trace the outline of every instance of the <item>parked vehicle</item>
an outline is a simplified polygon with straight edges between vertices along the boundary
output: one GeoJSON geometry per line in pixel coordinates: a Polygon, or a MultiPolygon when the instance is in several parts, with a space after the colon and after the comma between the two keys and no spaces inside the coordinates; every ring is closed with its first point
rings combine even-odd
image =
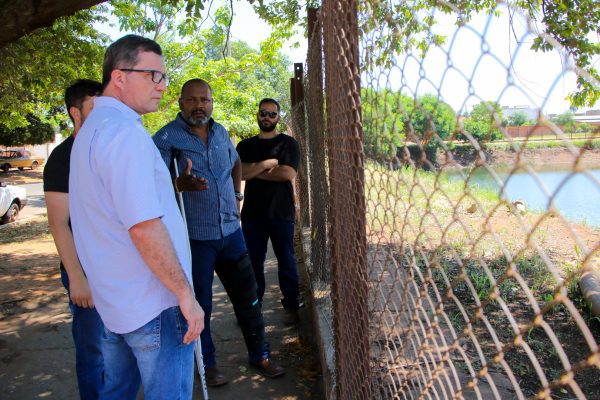
{"type": "Polygon", "coordinates": [[[16,221],[19,213],[27,203],[26,188],[5,184],[7,183],[0,182],[0,224],[10,223],[16,221]]]}
{"type": "Polygon", "coordinates": [[[8,172],[12,168],[17,168],[22,171],[25,168],[30,168],[33,170],[39,166],[43,165],[45,159],[42,157],[32,157],[28,151],[12,150],[7,150],[0,152],[0,167],[4,172],[8,172]]]}

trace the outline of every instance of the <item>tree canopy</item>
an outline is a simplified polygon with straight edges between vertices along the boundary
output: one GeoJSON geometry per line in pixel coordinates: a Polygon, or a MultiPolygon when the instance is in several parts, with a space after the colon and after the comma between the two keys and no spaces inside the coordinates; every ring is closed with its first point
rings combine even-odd
{"type": "Polygon", "coordinates": [[[28,125],[11,129],[0,123],[0,144],[7,146],[19,146],[29,144],[39,144],[46,143],[52,140],[55,134],[52,126],[48,123],[43,122],[35,115],[29,114],[24,118],[28,121],[28,125]]]}
{"type": "MultiPolygon", "coordinates": [[[[600,44],[597,39],[600,34],[600,14],[597,0],[516,0],[510,3],[511,9],[518,9],[527,14],[539,24],[538,29],[541,33],[534,41],[532,49],[542,51],[550,51],[557,42],[573,57],[575,64],[583,73],[578,76],[578,91],[569,95],[573,107],[593,106],[600,96],[598,85],[600,75],[594,67],[594,58],[600,54],[600,44]]],[[[463,25],[473,14],[481,12],[495,13],[498,2],[486,0],[465,1],[461,0],[421,0],[414,2],[400,2],[396,5],[386,2],[367,0],[359,3],[361,19],[361,31],[365,33],[375,28],[385,28],[385,33],[380,36],[376,44],[391,51],[383,54],[390,54],[408,47],[416,47],[425,52],[429,45],[441,44],[445,38],[430,32],[435,22],[434,16],[426,11],[436,8],[445,13],[456,15],[456,25],[463,25]]],[[[52,25],[55,19],[103,2],[103,0],[26,0],[20,1],[0,0],[0,17],[9,26],[0,32],[0,48],[37,28],[52,25]]],[[[247,0],[262,18],[275,26],[288,28],[301,22],[306,27],[304,14],[300,11],[306,7],[319,7],[321,0],[247,0]]],[[[207,4],[213,4],[207,0],[156,0],[161,5],[181,5],[191,19],[200,17],[207,4]]],[[[384,58],[379,62],[386,63],[384,58]]]]}
{"type": "Polygon", "coordinates": [[[106,9],[94,9],[79,12],[72,16],[59,19],[50,27],[38,31],[0,49],[0,69],[6,72],[0,78],[0,123],[10,129],[27,125],[26,115],[33,114],[56,124],[66,119],[60,108],[63,102],[63,93],[66,86],[79,77],[97,79],[101,76],[97,65],[101,65],[104,49],[108,39],[93,28],[91,24],[104,20],[102,13],[106,9]]]}
{"type": "Polygon", "coordinates": [[[363,89],[362,93],[363,113],[363,126],[365,137],[366,153],[386,159],[395,157],[399,147],[411,143],[415,143],[425,148],[437,148],[443,141],[448,139],[454,134],[457,124],[457,117],[455,112],[450,106],[431,94],[426,94],[415,99],[406,95],[386,89],[377,91],[370,89],[363,89]]]}
{"type": "MultiPolygon", "coordinates": [[[[238,135],[244,135],[256,125],[240,113],[254,115],[251,104],[261,96],[273,96],[286,99],[287,76],[283,77],[287,61],[279,51],[283,40],[291,35],[293,26],[305,24],[304,7],[319,7],[319,0],[249,0],[260,17],[274,26],[272,37],[257,50],[228,40],[232,12],[225,6],[214,15],[215,23],[211,28],[203,27],[209,2],[205,0],[117,0],[88,9],[92,5],[104,2],[97,0],[26,0],[19,2],[0,0],[0,13],[10,26],[0,36],[0,66],[11,73],[0,78],[0,123],[9,129],[28,125],[27,115],[34,114],[56,126],[65,122],[61,107],[63,88],[78,77],[98,78],[100,61],[108,39],[94,28],[94,24],[105,20],[109,9],[117,18],[121,29],[140,33],[158,40],[165,51],[167,66],[174,79],[161,106],[162,112],[144,118],[150,129],[157,127],[176,112],[175,100],[181,83],[191,77],[204,76],[213,86],[218,106],[214,109],[216,118],[230,119],[230,129],[238,135]]],[[[593,105],[600,94],[595,78],[599,77],[593,66],[593,58],[600,53],[600,47],[592,33],[600,34],[600,14],[595,0],[543,0],[536,2],[519,0],[510,4],[510,10],[520,9],[538,22],[541,33],[532,45],[535,50],[548,51],[557,43],[564,46],[582,72],[578,80],[578,91],[570,96],[574,106],[593,105]]],[[[363,35],[375,29],[382,31],[374,45],[382,49],[379,59],[364,58],[363,62],[385,65],[387,56],[400,53],[410,47],[426,52],[430,46],[443,43],[445,38],[432,33],[436,18],[428,11],[434,8],[456,16],[456,25],[462,25],[478,12],[496,12],[497,3],[481,0],[467,2],[456,0],[442,2],[431,0],[394,4],[372,0],[359,2],[359,28],[363,35]]]]}
{"type": "Polygon", "coordinates": [[[178,110],[177,98],[182,85],[186,80],[199,77],[207,80],[212,86],[215,100],[214,117],[238,137],[245,137],[257,131],[255,116],[258,101],[265,96],[280,99],[284,109],[288,107],[287,90],[290,74],[290,62],[280,51],[284,35],[279,31],[263,42],[258,49],[239,41],[231,42],[226,38],[232,11],[227,7],[219,8],[213,16],[214,25],[204,27],[202,18],[192,16],[186,11],[187,1],[140,0],[132,1],[114,0],[110,6],[100,6],[56,20],[51,27],[38,30],[0,49],[0,65],[7,71],[15,71],[14,75],[0,77],[0,124],[10,132],[30,124],[27,115],[34,115],[64,129],[68,120],[63,105],[63,89],[77,78],[100,79],[103,52],[110,39],[93,28],[95,23],[105,22],[110,13],[116,16],[120,29],[156,39],[161,45],[171,82],[157,112],[143,117],[149,132],[154,132],[174,117],[178,110]]]}
{"type": "Polygon", "coordinates": [[[527,114],[521,111],[519,111],[509,115],[507,121],[509,126],[522,126],[528,124],[529,120],[527,114]]]}
{"type": "Polygon", "coordinates": [[[171,77],[171,81],[160,105],[159,112],[144,116],[144,122],[150,132],[154,132],[174,118],[179,109],[177,101],[183,82],[195,78],[202,78],[209,82],[213,90],[214,106],[213,117],[227,128],[231,134],[239,138],[250,136],[258,130],[255,117],[258,103],[264,97],[280,98],[283,107],[287,109],[287,86],[291,72],[287,71],[292,63],[280,51],[283,38],[279,31],[261,43],[259,50],[242,41],[229,41],[228,32],[232,10],[227,7],[221,7],[214,12],[212,26],[203,28],[202,20],[185,13],[186,2],[182,0],[166,3],[161,0],[141,0],[131,1],[119,0],[111,3],[122,28],[157,40],[162,46],[167,69],[171,77]]]}
{"type": "Polygon", "coordinates": [[[463,120],[463,131],[464,133],[459,136],[462,138],[470,136],[480,142],[496,140],[502,137],[502,134],[500,128],[503,124],[504,119],[501,107],[498,103],[489,101],[483,101],[476,105],[475,105],[469,115],[463,120]]]}

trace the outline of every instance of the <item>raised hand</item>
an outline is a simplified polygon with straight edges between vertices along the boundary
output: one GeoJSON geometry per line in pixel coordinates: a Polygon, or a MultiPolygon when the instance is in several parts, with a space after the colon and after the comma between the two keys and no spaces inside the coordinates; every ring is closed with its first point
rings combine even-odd
{"type": "Polygon", "coordinates": [[[192,162],[190,159],[186,159],[187,164],[185,170],[176,180],[176,188],[178,192],[187,191],[200,191],[208,189],[207,179],[201,177],[197,177],[191,173],[192,167],[192,162]]]}

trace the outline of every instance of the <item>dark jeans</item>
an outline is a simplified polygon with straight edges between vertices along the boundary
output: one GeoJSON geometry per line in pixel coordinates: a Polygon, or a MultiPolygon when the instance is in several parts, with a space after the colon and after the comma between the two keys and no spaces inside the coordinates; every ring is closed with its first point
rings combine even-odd
{"type": "MultiPolygon", "coordinates": [[[[190,244],[192,256],[192,272],[195,294],[198,301],[205,313],[204,328],[200,336],[205,367],[212,367],[216,366],[215,349],[211,334],[210,322],[212,310],[212,288],[216,264],[226,261],[236,261],[248,253],[241,228],[232,234],[221,239],[201,241],[197,240],[190,240],[190,244]]],[[[264,351],[268,351],[268,345],[265,343],[256,349],[247,348],[250,361],[257,361],[261,359],[264,351]]],[[[261,319],[261,325],[254,328],[261,330],[264,338],[264,323],[261,319]]],[[[249,325],[240,322],[240,328],[249,325]]],[[[244,318],[241,314],[238,318],[244,318]]]]}
{"type": "MultiPolygon", "coordinates": [[[[82,400],[93,399],[98,399],[104,383],[104,361],[101,349],[101,340],[104,334],[104,326],[96,308],[82,308],[72,303],[69,294],[69,307],[72,314],[72,334],[74,342],[76,359],[76,372],[80,396],[82,400]]],[[[61,268],[61,279],[65,288],[69,293],[69,281],[68,276],[65,270],[61,268]]]]}
{"type": "Polygon", "coordinates": [[[285,309],[298,309],[299,281],[294,250],[294,222],[279,220],[268,220],[264,221],[243,221],[242,227],[248,250],[253,265],[258,287],[258,297],[261,304],[265,290],[264,264],[266,255],[269,237],[278,262],[278,275],[280,290],[283,295],[282,304],[285,309]]]}

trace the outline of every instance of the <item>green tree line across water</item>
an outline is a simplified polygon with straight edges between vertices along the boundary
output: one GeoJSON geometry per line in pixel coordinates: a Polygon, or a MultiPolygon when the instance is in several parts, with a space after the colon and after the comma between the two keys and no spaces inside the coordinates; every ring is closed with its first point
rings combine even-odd
{"type": "MultiPolygon", "coordinates": [[[[387,89],[381,90],[363,89],[361,93],[366,152],[372,156],[390,159],[396,156],[399,148],[411,143],[421,148],[428,154],[434,154],[444,141],[476,141],[480,144],[506,139],[502,129],[508,126],[533,126],[542,122],[529,120],[525,113],[519,112],[505,117],[500,104],[490,101],[483,101],[473,106],[470,112],[459,114],[454,111],[451,106],[431,94],[413,97],[387,89]]],[[[595,129],[588,124],[576,122],[571,111],[552,117],[551,122],[560,127],[565,133],[578,132],[589,133],[595,129]]]]}

